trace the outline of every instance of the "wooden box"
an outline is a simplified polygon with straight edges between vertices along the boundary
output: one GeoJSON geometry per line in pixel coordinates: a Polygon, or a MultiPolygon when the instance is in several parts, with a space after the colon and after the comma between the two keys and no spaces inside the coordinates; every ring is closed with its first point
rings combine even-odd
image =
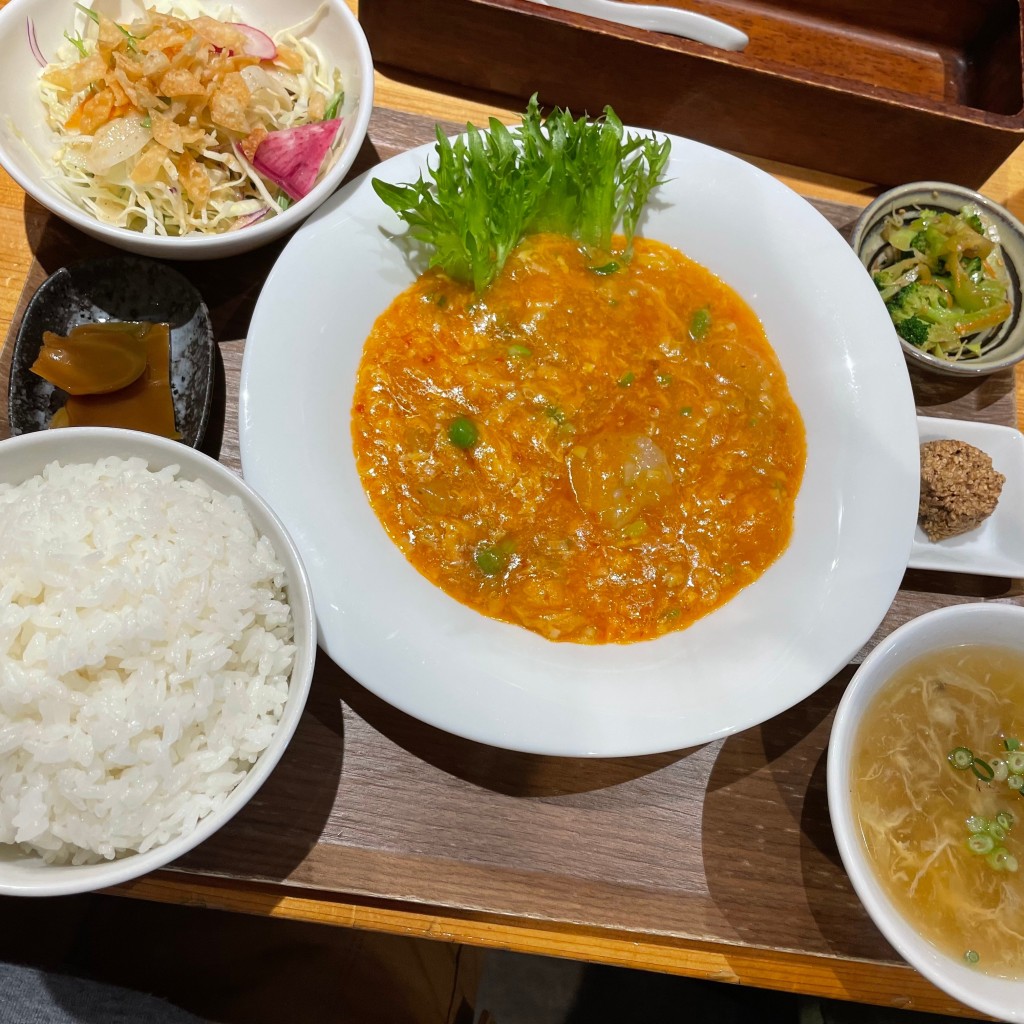
{"type": "Polygon", "coordinates": [[[1021,3],[1016,0],[945,0],[927,5],[919,0],[690,0],[661,0],[727,21],[748,33],[751,42],[743,52],[729,52],[663,34],[623,27],[523,0],[360,0],[359,15],[376,62],[387,73],[410,72],[464,87],[496,93],[522,105],[536,91],[542,103],[594,114],[610,103],[626,123],[673,132],[729,150],[881,184],[933,178],[978,187],[1024,138],[1021,3]]]}

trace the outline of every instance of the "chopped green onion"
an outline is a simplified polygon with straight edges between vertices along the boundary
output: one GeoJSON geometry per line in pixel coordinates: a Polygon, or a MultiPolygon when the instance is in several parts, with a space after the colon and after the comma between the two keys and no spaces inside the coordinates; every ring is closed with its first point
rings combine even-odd
{"type": "Polygon", "coordinates": [[[994,775],[994,780],[998,782],[1004,782],[1008,778],[1009,772],[1009,768],[1007,760],[999,758],[995,758],[990,762],[993,769],[994,775]]]}
{"type": "Polygon", "coordinates": [[[617,382],[619,387],[629,387],[635,380],[635,375],[631,370],[622,376],[617,382]]]}
{"type": "Polygon", "coordinates": [[[974,761],[973,753],[969,748],[963,747],[957,747],[948,754],[948,759],[952,766],[958,770],[965,770],[969,768],[973,765],[974,761]]]}
{"type": "Polygon", "coordinates": [[[293,200],[287,193],[281,192],[276,196],[276,203],[281,210],[286,210],[293,204],[293,200]]]}
{"type": "MultiPolygon", "coordinates": [[[[134,51],[136,48],[137,39],[129,31],[119,24],[115,23],[115,27],[126,37],[128,48],[134,51]]],[[[88,16],[94,23],[99,24],[100,20],[98,12],[87,7],[80,3],[76,3],[75,7],[88,16]]]]}
{"type": "Polygon", "coordinates": [[[694,340],[701,340],[707,335],[711,322],[711,318],[709,310],[705,307],[694,312],[691,317],[689,328],[690,337],[694,340]]]}
{"type": "Polygon", "coordinates": [[[1014,821],[1014,816],[1009,812],[1005,811],[1001,811],[997,813],[995,820],[998,825],[1005,830],[1008,831],[1012,829],[1014,821]]]}
{"type": "Polygon", "coordinates": [[[985,782],[991,782],[994,777],[994,772],[991,766],[986,760],[974,757],[970,768],[977,778],[985,782]]]}
{"type": "Polygon", "coordinates": [[[88,56],[88,52],[84,42],[79,33],[74,37],[70,36],[66,30],[63,34],[65,39],[75,47],[83,58],[88,56]]]}
{"type": "Polygon", "coordinates": [[[998,842],[1003,842],[1005,839],[1007,834],[1006,829],[994,822],[990,822],[987,826],[986,833],[998,842]]]}
{"type": "Polygon", "coordinates": [[[1010,789],[1017,791],[1024,790],[1024,776],[1020,775],[1010,775],[1006,781],[1010,789]]]}
{"type": "Polygon", "coordinates": [[[462,449],[470,449],[477,443],[479,435],[478,430],[474,422],[467,417],[458,417],[449,424],[447,435],[450,442],[455,446],[462,449]]]}
{"type": "Polygon", "coordinates": [[[332,98],[325,110],[324,115],[324,120],[331,120],[337,117],[340,108],[344,100],[344,91],[338,91],[332,98]]]}
{"type": "Polygon", "coordinates": [[[507,351],[509,356],[513,358],[529,358],[532,354],[532,350],[527,346],[515,344],[509,346],[507,351]]]}
{"type": "Polygon", "coordinates": [[[972,833],[985,833],[988,823],[984,817],[974,815],[967,819],[966,823],[968,830],[972,833]]]}
{"type": "Polygon", "coordinates": [[[492,548],[488,547],[478,549],[474,557],[475,562],[480,571],[489,576],[497,575],[501,570],[503,563],[501,556],[492,548]]]}
{"type": "Polygon", "coordinates": [[[1024,751],[1018,750],[1014,750],[1008,754],[1007,759],[1008,768],[1010,772],[1016,775],[1024,774],[1024,751]]]}
{"type": "Polygon", "coordinates": [[[996,848],[996,841],[992,836],[985,833],[978,833],[970,836],[967,841],[968,848],[974,853],[980,855],[987,855],[996,848]]]}
{"type": "Polygon", "coordinates": [[[549,406],[544,409],[545,414],[556,423],[560,425],[564,424],[566,419],[565,413],[560,409],[553,406],[549,406]]]}
{"type": "Polygon", "coordinates": [[[620,263],[613,261],[607,263],[599,266],[588,266],[587,269],[596,274],[606,276],[617,272],[620,268],[620,263]]]}
{"type": "Polygon", "coordinates": [[[1018,863],[1016,858],[1012,855],[1003,847],[997,847],[986,856],[987,863],[997,871],[1017,872],[1018,868],[1018,863]]]}
{"type": "Polygon", "coordinates": [[[1004,746],[1007,751],[1015,751],[1020,749],[1021,747],[1020,741],[1016,738],[1004,738],[1004,746]]]}
{"type": "Polygon", "coordinates": [[[977,964],[980,960],[979,954],[974,950],[969,949],[964,954],[964,960],[970,964],[977,964]]]}
{"type": "Polygon", "coordinates": [[[142,119],[142,127],[149,129],[152,127],[152,120],[150,115],[148,115],[142,119]]]}
{"type": "Polygon", "coordinates": [[[495,544],[483,544],[479,546],[474,554],[474,561],[477,567],[485,576],[492,577],[498,575],[506,570],[509,564],[511,556],[514,550],[514,546],[510,540],[504,540],[495,544]]]}
{"type": "Polygon", "coordinates": [[[659,386],[666,387],[670,385],[672,381],[672,375],[665,373],[660,373],[656,375],[656,380],[659,386]]]}

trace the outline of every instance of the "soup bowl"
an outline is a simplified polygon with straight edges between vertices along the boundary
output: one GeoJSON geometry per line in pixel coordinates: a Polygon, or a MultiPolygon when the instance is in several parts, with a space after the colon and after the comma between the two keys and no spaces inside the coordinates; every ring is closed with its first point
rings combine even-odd
{"type": "Polygon", "coordinates": [[[1018,980],[987,975],[961,958],[948,955],[928,941],[887,895],[870,860],[853,808],[853,763],[860,726],[875,697],[897,671],[930,652],[968,644],[1008,648],[1024,655],[1024,608],[1011,604],[997,602],[956,605],[929,612],[903,625],[883,640],[866,658],[848,686],[838,708],[832,730],[828,755],[827,783],[830,814],[839,852],[856,892],[877,927],[899,954],[936,986],[973,1009],[1005,1021],[1024,1022],[1024,977],[1018,980]]]}

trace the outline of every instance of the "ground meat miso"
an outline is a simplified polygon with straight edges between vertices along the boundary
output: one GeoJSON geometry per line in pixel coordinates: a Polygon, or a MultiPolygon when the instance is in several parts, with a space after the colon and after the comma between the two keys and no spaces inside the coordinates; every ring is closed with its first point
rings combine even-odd
{"type": "Polygon", "coordinates": [[[919,523],[932,542],[963,534],[978,527],[995,510],[1006,477],[993,468],[991,457],[974,446],[958,440],[935,440],[921,445],[921,485],[919,503],[919,523]]]}

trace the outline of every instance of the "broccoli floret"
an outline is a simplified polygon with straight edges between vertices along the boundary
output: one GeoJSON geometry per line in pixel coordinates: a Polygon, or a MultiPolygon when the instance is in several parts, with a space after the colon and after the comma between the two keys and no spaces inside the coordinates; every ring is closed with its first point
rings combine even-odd
{"type": "Polygon", "coordinates": [[[893,322],[899,336],[909,343],[918,347],[922,347],[927,343],[929,333],[934,325],[930,324],[918,316],[912,316],[893,322]]]}
{"type": "Polygon", "coordinates": [[[936,285],[915,281],[902,288],[885,303],[894,321],[916,316],[934,324],[955,321],[959,315],[948,308],[948,300],[944,291],[936,285]]]}
{"type": "Polygon", "coordinates": [[[961,264],[968,278],[975,284],[981,283],[985,277],[981,258],[977,256],[962,258],[961,264]]]}
{"type": "Polygon", "coordinates": [[[927,250],[927,238],[926,231],[921,230],[912,236],[910,243],[910,248],[924,254],[927,250]]]}
{"type": "Polygon", "coordinates": [[[908,342],[918,347],[948,344],[956,340],[955,326],[960,314],[948,308],[946,294],[942,289],[933,284],[914,282],[899,290],[886,304],[897,333],[908,342]]]}

